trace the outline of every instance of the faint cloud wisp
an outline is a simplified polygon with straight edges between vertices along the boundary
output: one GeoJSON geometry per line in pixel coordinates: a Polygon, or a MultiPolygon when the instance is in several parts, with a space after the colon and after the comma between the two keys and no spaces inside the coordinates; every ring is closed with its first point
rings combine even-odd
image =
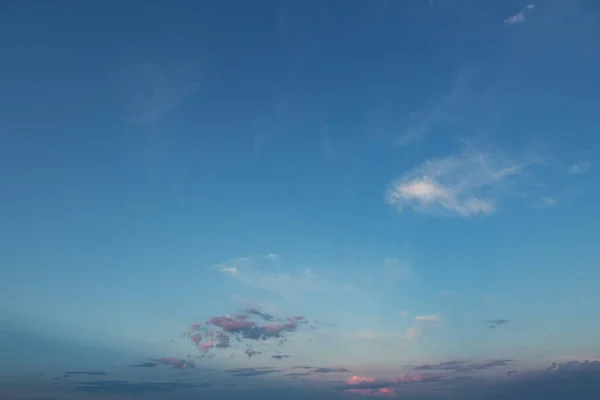
{"type": "Polygon", "coordinates": [[[509,17],[504,20],[504,23],[511,25],[514,25],[519,24],[524,22],[526,18],[526,12],[529,11],[533,10],[536,6],[534,4],[530,4],[516,14],[513,15],[509,17]]]}
{"type": "Polygon", "coordinates": [[[467,217],[493,214],[496,210],[497,199],[490,193],[493,189],[500,187],[505,180],[521,173],[525,166],[515,162],[500,152],[493,153],[484,151],[468,146],[457,156],[453,156],[428,160],[423,164],[403,174],[388,185],[385,195],[386,202],[400,211],[408,207],[418,212],[427,213],[449,213],[467,217]]]}

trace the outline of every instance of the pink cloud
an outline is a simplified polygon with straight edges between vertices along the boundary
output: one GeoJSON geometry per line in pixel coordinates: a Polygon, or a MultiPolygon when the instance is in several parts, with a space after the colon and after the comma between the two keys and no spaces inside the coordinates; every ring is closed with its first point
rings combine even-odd
{"type": "Polygon", "coordinates": [[[346,392],[358,394],[368,396],[392,396],[396,394],[396,392],[393,388],[383,387],[382,388],[376,389],[347,389],[346,392]]]}
{"type": "Polygon", "coordinates": [[[234,318],[226,316],[217,316],[209,319],[208,323],[215,325],[228,332],[239,332],[254,328],[257,324],[251,321],[248,321],[244,319],[234,318]]]}
{"type": "Polygon", "coordinates": [[[347,379],[346,383],[350,385],[355,384],[357,384],[369,382],[374,382],[375,378],[364,376],[359,376],[355,375],[347,379]]]}
{"type": "Polygon", "coordinates": [[[306,319],[304,316],[294,316],[292,317],[288,317],[287,320],[292,321],[302,321],[306,319]]]}
{"type": "Polygon", "coordinates": [[[212,338],[211,340],[205,343],[201,344],[198,345],[198,348],[202,351],[206,351],[210,350],[213,346],[214,343],[212,338]]]}
{"type": "Polygon", "coordinates": [[[189,336],[190,341],[192,341],[195,345],[199,345],[202,340],[203,336],[202,335],[198,333],[191,336],[189,336]]]}
{"type": "Polygon", "coordinates": [[[182,334],[183,337],[188,336],[191,332],[196,331],[201,329],[201,324],[197,323],[193,323],[188,329],[187,331],[182,334]]]}

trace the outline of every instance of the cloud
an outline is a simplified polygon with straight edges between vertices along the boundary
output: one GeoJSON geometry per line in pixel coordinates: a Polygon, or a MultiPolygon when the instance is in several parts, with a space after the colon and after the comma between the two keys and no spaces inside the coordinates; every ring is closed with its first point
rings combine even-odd
{"type": "Polygon", "coordinates": [[[209,383],[194,383],[170,382],[164,383],[142,382],[134,383],[126,381],[112,380],[106,380],[102,381],[97,381],[79,382],[75,390],[94,393],[134,394],[145,393],[167,393],[182,389],[188,389],[211,386],[209,383]]]}
{"type": "Polygon", "coordinates": [[[389,184],[385,194],[386,202],[400,211],[410,207],[415,211],[429,214],[440,213],[447,213],[459,215],[465,217],[487,215],[493,214],[496,210],[497,200],[494,196],[495,191],[499,190],[507,179],[519,175],[527,164],[518,164],[500,152],[486,152],[467,145],[459,155],[428,160],[423,164],[403,174],[389,184]]]}
{"type": "Polygon", "coordinates": [[[441,315],[416,315],[414,319],[418,326],[413,326],[406,329],[404,333],[404,339],[409,341],[414,342],[421,340],[426,329],[436,328],[440,327],[441,321],[441,315]]]}
{"type": "Polygon", "coordinates": [[[341,390],[348,393],[353,393],[367,395],[394,395],[403,387],[416,383],[421,384],[440,381],[444,376],[440,374],[432,374],[426,373],[419,375],[414,375],[404,374],[398,378],[388,379],[376,379],[372,377],[364,376],[353,376],[349,378],[344,385],[334,387],[334,389],[341,390]]]}
{"type": "Polygon", "coordinates": [[[535,8],[534,4],[530,4],[516,14],[513,15],[509,17],[504,20],[504,23],[511,25],[514,25],[519,24],[524,22],[526,18],[526,13],[531,11],[535,8]]]}
{"type": "Polygon", "coordinates": [[[580,163],[575,163],[569,166],[568,171],[569,174],[579,174],[587,172],[591,169],[593,163],[589,162],[578,162],[580,163]]]}
{"type": "Polygon", "coordinates": [[[421,332],[419,328],[415,327],[410,327],[406,329],[405,334],[406,339],[410,341],[416,341],[420,340],[421,336],[421,332]]]}
{"type": "Polygon", "coordinates": [[[436,328],[440,327],[441,323],[441,316],[439,315],[417,315],[416,317],[415,315],[415,320],[419,325],[422,328],[436,328]]]}
{"type": "Polygon", "coordinates": [[[483,322],[490,325],[488,326],[491,328],[495,328],[498,326],[503,325],[509,323],[509,320],[505,319],[495,319],[491,320],[487,320],[483,322]]]}
{"type": "Polygon", "coordinates": [[[270,321],[271,321],[275,318],[270,314],[265,312],[255,307],[250,307],[245,309],[246,314],[258,316],[265,320],[270,321]]]}
{"type": "Polygon", "coordinates": [[[153,125],[164,119],[200,88],[205,69],[195,62],[178,61],[168,58],[161,60],[136,60],[129,64],[124,64],[122,69],[125,98],[134,115],[131,121],[147,125],[153,125]]]}
{"type": "Polygon", "coordinates": [[[505,366],[515,360],[507,359],[499,359],[495,360],[476,361],[466,360],[456,360],[448,361],[437,364],[426,364],[414,366],[412,370],[451,370],[457,372],[463,372],[475,370],[482,370],[495,367],[505,366]]]}
{"type": "Polygon", "coordinates": [[[195,368],[195,364],[192,362],[187,360],[174,357],[163,357],[165,358],[157,359],[151,359],[151,361],[161,364],[174,367],[175,368],[180,369],[191,368],[195,368]]]}
{"type": "Polygon", "coordinates": [[[437,322],[440,322],[440,315],[418,315],[414,317],[416,321],[437,322]]]}
{"type": "Polygon", "coordinates": [[[453,361],[448,361],[436,364],[431,365],[427,364],[419,365],[413,367],[414,370],[456,370],[462,367],[462,366],[471,362],[470,360],[462,361],[458,360],[451,360],[453,361]]]}
{"type": "Polygon", "coordinates": [[[439,295],[446,297],[452,296],[456,294],[454,291],[443,291],[439,293],[441,294],[439,295]]]}
{"type": "MultiPolygon", "coordinates": [[[[247,306],[242,313],[209,317],[204,323],[193,323],[181,336],[186,339],[201,353],[195,359],[212,358],[218,353],[213,352],[241,345],[246,347],[244,354],[249,358],[263,354],[263,351],[255,350],[252,344],[262,344],[276,339],[278,346],[284,346],[290,334],[294,334],[302,327],[309,324],[307,317],[298,315],[278,318],[254,306],[247,306]]],[[[158,363],[172,366],[176,368],[196,367],[191,361],[169,357],[161,359],[151,360],[158,363]]],[[[286,354],[272,358],[287,358],[286,354]]],[[[236,353],[230,353],[229,357],[233,357],[236,353]]],[[[188,358],[194,357],[190,352],[188,358]]]]}
{"type": "Polygon", "coordinates": [[[130,365],[130,367],[139,367],[146,368],[155,367],[159,365],[158,363],[148,362],[143,363],[134,365],[130,365]]]}
{"type": "Polygon", "coordinates": [[[268,367],[261,368],[239,368],[227,370],[225,371],[236,377],[248,377],[264,375],[280,372],[280,370],[268,367]]]}
{"type": "Polygon", "coordinates": [[[384,388],[372,389],[347,389],[346,392],[350,393],[354,393],[363,395],[372,396],[393,396],[397,395],[395,390],[391,388],[383,387],[384,388]]]}
{"type": "Polygon", "coordinates": [[[351,384],[355,384],[369,382],[374,382],[375,380],[375,378],[364,376],[360,376],[354,375],[346,380],[346,383],[350,385],[351,384]]]}
{"type": "Polygon", "coordinates": [[[255,356],[263,354],[262,353],[262,352],[254,350],[252,347],[248,347],[247,349],[246,347],[245,354],[247,355],[248,359],[250,359],[255,356]]]}
{"type": "Polygon", "coordinates": [[[406,311],[401,311],[400,314],[401,317],[407,317],[409,314],[409,312],[405,310],[406,311]]]}
{"type": "Polygon", "coordinates": [[[273,293],[278,295],[290,302],[297,302],[308,292],[321,292],[326,289],[331,290],[336,288],[335,284],[328,282],[323,278],[314,274],[311,268],[303,268],[295,271],[295,273],[283,272],[280,270],[273,271],[271,267],[259,264],[264,261],[266,257],[239,257],[230,261],[216,265],[213,269],[233,278],[242,284],[273,293]]]}
{"type": "Polygon", "coordinates": [[[322,133],[321,136],[321,149],[324,155],[327,159],[332,159],[336,157],[337,152],[336,148],[334,144],[326,133],[322,133]]]}
{"type": "Polygon", "coordinates": [[[537,206],[542,208],[546,208],[554,206],[558,203],[557,202],[554,198],[550,197],[543,197],[539,199],[537,206]]]}
{"type": "Polygon", "coordinates": [[[343,373],[352,372],[346,368],[340,367],[330,368],[332,367],[318,367],[320,368],[316,368],[311,372],[318,373],[343,373]]]}
{"type": "Polygon", "coordinates": [[[406,146],[413,143],[424,140],[430,133],[430,128],[428,124],[416,113],[412,113],[410,119],[411,123],[409,125],[400,136],[395,139],[395,145],[401,147],[406,146]]]}
{"type": "Polygon", "coordinates": [[[284,323],[268,324],[264,324],[260,325],[256,322],[250,321],[245,318],[225,316],[217,316],[209,319],[207,324],[211,324],[220,328],[225,332],[231,334],[237,334],[246,339],[259,340],[263,340],[272,337],[279,337],[286,332],[292,332],[296,330],[298,326],[298,322],[295,320],[291,320],[284,323]]]}
{"type": "Polygon", "coordinates": [[[69,371],[64,373],[65,378],[66,377],[75,376],[104,376],[108,374],[106,372],[96,371],[69,371]]]}
{"type": "Polygon", "coordinates": [[[311,373],[309,372],[296,372],[292,373],[285,374],[286,376],[290,376],[294,377],[303,376],[311,375],[311,373]]]}
{"type": "Polygon", "coordinates": [[[525,14],[523,10],[516,14],[509,17],[504,20],[504,22],[510,25],[514,25],[525,21],[525,14]]]}

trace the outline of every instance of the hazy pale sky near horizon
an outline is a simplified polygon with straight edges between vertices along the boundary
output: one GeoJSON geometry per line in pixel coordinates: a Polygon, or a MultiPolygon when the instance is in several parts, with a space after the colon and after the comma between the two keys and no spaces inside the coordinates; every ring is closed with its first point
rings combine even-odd
{"type": "MultiPolygon", "coordinates": [[[[341,370],[343,381],[362,371],[350,385],[399,374],[404,368],[450,362],[455,372],[477,371],[505,377],[509,370],[546,368],[550,363],[600,359],[600,290],[600,222],[597,160],[600,142],[600,3],[585,0],[511,1],[189,1],[165,2],[6,1],[0,7],[0,301],[2,338],[12,345],[0,350],[1,371],[116,367],[149,361],[179,367],[256,368],[274,366],[293,375],[294,365],[341,370]]],[[[399,392],[394,383],[357,389],[355,393],[384,395],[399,392]]],[[[449,370],[443,365],[428,372],[449,370]]]]}

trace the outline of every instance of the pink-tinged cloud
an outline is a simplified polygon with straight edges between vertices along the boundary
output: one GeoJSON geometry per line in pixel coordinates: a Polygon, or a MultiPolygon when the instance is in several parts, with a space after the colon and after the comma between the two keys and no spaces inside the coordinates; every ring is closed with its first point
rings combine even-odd
{"type": "Polygon", "coordinates": [[[189,336],[190,341],[196,345],[199,345],[203,338],[203,337],[200,333],[189,336]]]}
{"type": "Polygon", "coordinates": [[[353,376],[347,379],[346,384],[335,388],[340,390],[367,395],[388,395],[395,394],[395,388],[409,384],[418,383],[435,382],[442,379],[444,375],[436,374],[425,374],[412,376],[405,373],[403,376],[393,379],[389,379],[377,380],[371,377],[365,376],[353,376]]]}
{"type": "Polygon", "coordinates": [[[364,376],[359,376],[355,375],[347,379],[346,383],[350,385],[368,382],[375,382],[375,378],[364,376]]]}
{"type": "Polygon", "coordinates": [[[345,392],[363,395],[366,396],[391,396],[396,395],[396,391],[392,388],[384,387],[383,388],[375,389],[349,389],[345,390],[345,392]]]}
{"type": "Polygon", "coordinates": [[[212,338],[210,341],[198,345],[199,350],[206,352],[212,348],[213,348],[214,343],[212,338]]]}
{"type": "Polygon", "coordinates": [[[249,347],[245,350],[245,354],[249,357],[247,358],[251,358],[256,355],[260,355],[262,353],[254,350],[252,349],[254,348],[249,347]]]}
{"type": "Polygon", "coordinates": [[[257,324],[251,321],[224,316],[220,316],[209,319],[209,323],[219,327],[227,332],[242,332],[252,328],[256,326],[257,324]]]}
{"type": "MultiPolygon", "coordinates": [[[[201,351],[211,358],[215,354],[206,354],[212,349],[224,349],[232,346],[232,341],[243,342],[251,341],[255,342],[274,338],[278,339],[279,346],[286,342],[285,334],[297,331],[300,324],[308,324],[306,317],[300,315],[276,319],[272,315],[255,308],[247,308],[244,313],[211,317],[203,324],[193,323],[184,335],[201,351]],[[264,323],[257,322],[256,319],[260,319],[264,323]]],[[[262,353],[249,348],[246,354],[251,357],[262,353]]]]}
{"type": "Polygon", "coordinates": [[[189,336],[192,332],[200,330],[202,326],[198,323],[193,323],[188,329],[187,331],[182,334],[182,337],[189,336]]]}

